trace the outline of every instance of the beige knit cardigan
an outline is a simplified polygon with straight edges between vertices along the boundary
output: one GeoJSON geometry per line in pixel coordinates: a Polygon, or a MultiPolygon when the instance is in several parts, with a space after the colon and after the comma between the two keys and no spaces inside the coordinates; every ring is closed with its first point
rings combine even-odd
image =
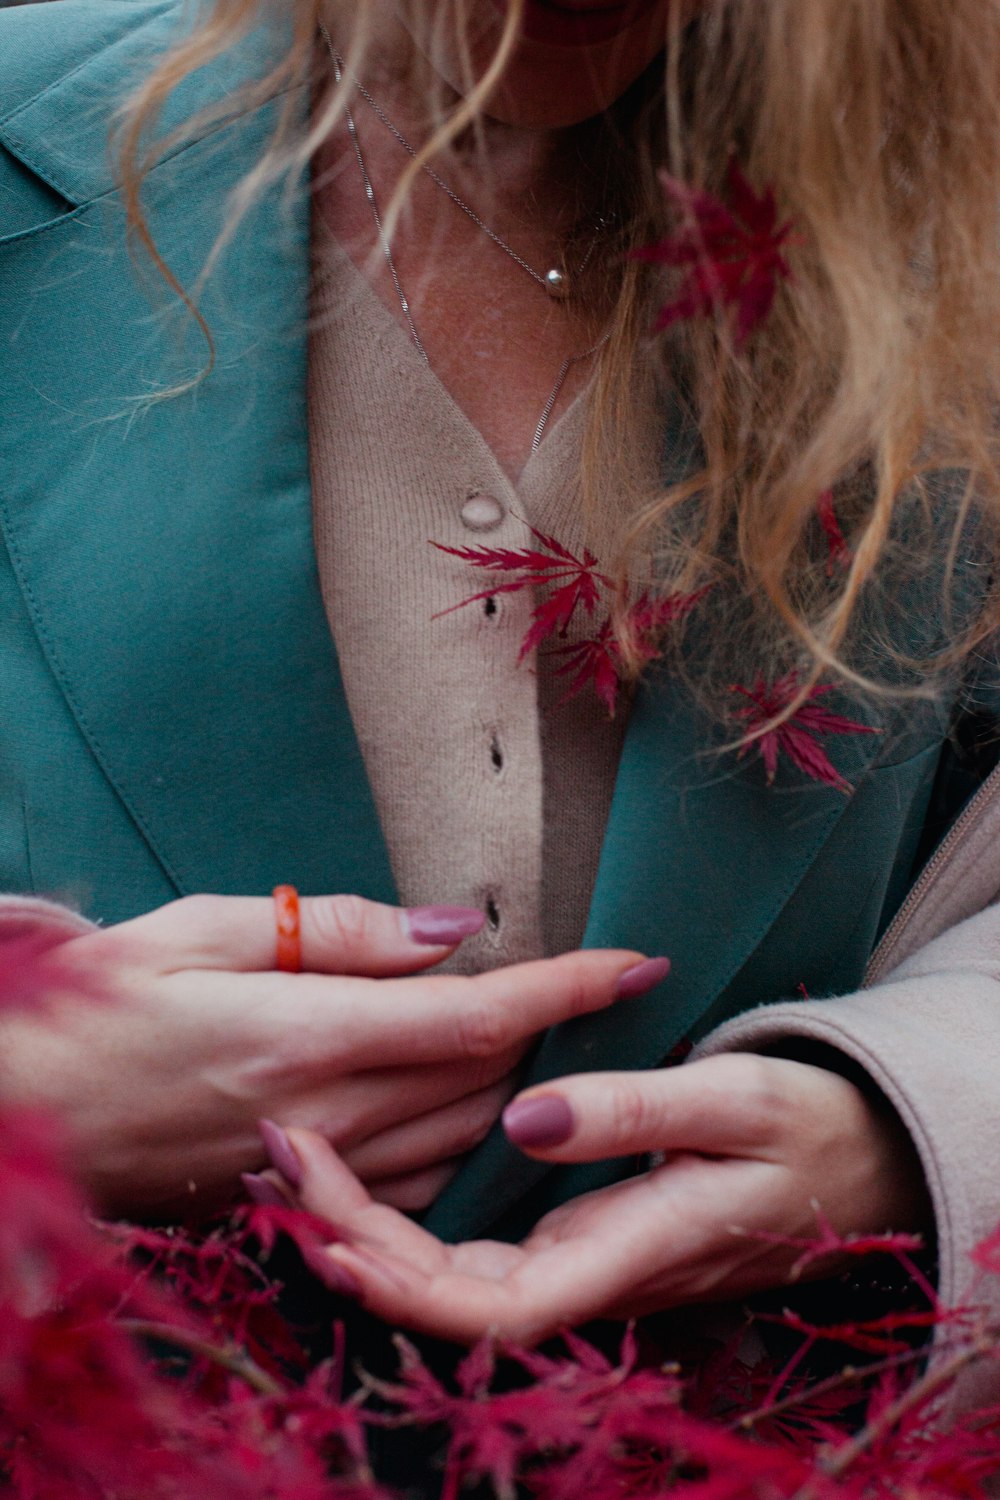
{"type": "MultiPolygon", "coordinates": [[[[344,252],[326,240],[319,266],[310,339],[309,415],[315,538],[321,584],[351,712],[403,904],[454,902],[481,906],[489,917],[481,935],[464,943],[454,965],[470,971],[572,949],[582,938],[621,747],[625,714],[612,721],[592,690],[568,700],[558,658],[544,650],[519,663],[519,649],[537,601],[532,591],[501,593],[456,610],[462,600],[484,589],[490,577],[431,545],[517,549],[533,545],[529,525],[578,550],[584,541],[576,483],[585,404],[579,397],[553,421],[516,482],[509,479],[484,441],[344,252]]],[[[600,558],[611,546],[610,524],[585,539],[600,558]]],[[[594,622],[578,610],[568,641],[593,631],[594,622]]]]}

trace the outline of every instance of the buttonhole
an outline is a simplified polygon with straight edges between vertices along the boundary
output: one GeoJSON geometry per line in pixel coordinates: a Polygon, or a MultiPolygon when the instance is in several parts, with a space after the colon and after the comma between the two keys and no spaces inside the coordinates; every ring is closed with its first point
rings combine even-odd
{"type": "Polygon", "coordinates": [[[504,756],[500,744],[498,736],[494,733],[491,738],[490,743],[490,757],[494,769],[498,774],[503,770],[504,764],[504,756]]]}
{"type": "Polygon", "coordinates": [[[492,896],[487,898],[484,909],[489,927],[495,932],[499,931],[500,921],[500,915],[498,907],[492,896]]]}

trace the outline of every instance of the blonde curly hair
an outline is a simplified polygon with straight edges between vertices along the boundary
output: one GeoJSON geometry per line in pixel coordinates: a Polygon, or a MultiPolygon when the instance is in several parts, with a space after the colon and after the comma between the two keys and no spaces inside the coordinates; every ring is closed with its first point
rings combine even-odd
{"type": "MultiPolygon", "coordinates": [[[[690,22],[688,0],[672,0],[666,17],[663,54],[608,121],[622,251],[658,240],[674,227],[659,171],[724,198],[732,155],[757,189],[769,187],[795,232],[786,246],[791,274],[781,281],[768,319],[741,343],[726,313],[679,323],[658,340],[656,356],[674,390],[682,390],[698,437],[696,473],[651,495],[634,472],[636,349],[646,342],[672,273],[624,256],[616,257],[612,335],[600,353],[581,471],[585,504],[617,507],[626,518],[620,563],[654,554],[660,588],[688,591],[715,580],[711,599],[723,628],[700,632],[699,685],[722,692],[741,662],[771,678],[792,665],[800,670],[801,699],[822,674],[862,690],[901,682],[899,642],[892,644],[884,672],[857,641],[880,591],[932,573],[944,593],[939,636],[908,680],[924,686],[997,625],[998,603],[990,585],[961,619],[948,617],[949,590],[976,515],[978,544],[991,556],[1000,510],[996,417],[1000,336],[1000,110],[1000,0],[710,0],[690,22]],[[831,490],[850,551],[846,566],[830,569],[817,525],[817,498],[831,490]]],[[[266,17],[268,0],[211,0],[197,24],[161,59],[125,107],[119,144],[131,228],[177,291],[142,212],[142,178],[164,144],[150,141],[161,108],[177,84],[266,17]]],[[[299,173],[344,107],[343,90],[325,77],[316,38],[324,0],[292,0],[289,47],[241,101],[244,108],[306,82],[316,100],[307,132],[296,130],[288,91],[270,149],[241,189],[233,214],[278,173],[299,173]]],[[[512,5],[491,65],[456,104],[434,99],[438,123],[422,159],[443,153],[484,106],[511,53],[520,7],[512,5]]],[[[352,71],[363,74],[367,41],[364,7],[335,18],[352,71]]],[[[418,25],[466,24],[464,3],[408,0],[418,25]]]]}

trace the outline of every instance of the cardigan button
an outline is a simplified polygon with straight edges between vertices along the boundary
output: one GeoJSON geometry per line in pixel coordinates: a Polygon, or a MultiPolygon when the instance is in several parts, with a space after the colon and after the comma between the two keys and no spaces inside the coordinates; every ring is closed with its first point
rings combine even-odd
{"type": "Polygon", "coordinates": [[[479,492],[472,492],[461,507],[460,518],[467,529],[475,531],[489,531],[499,526],[505,518],[505,510],[502,504],[493,496],[479,492]]]}

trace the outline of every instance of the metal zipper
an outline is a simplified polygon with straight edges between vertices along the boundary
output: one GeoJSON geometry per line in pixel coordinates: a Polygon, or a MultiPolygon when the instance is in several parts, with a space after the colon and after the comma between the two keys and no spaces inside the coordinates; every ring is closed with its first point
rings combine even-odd
{"type": "Polygon", "coordinates": [[[977,821],[985,809],[1000,796],[1000,766],[998,766],[973,796],[927,863],[882,937],[868,962],[862,983],[864,988],[878,980],[888,967],[894,949],[944,867],[950,862],[972,824],[977,821]]]}

